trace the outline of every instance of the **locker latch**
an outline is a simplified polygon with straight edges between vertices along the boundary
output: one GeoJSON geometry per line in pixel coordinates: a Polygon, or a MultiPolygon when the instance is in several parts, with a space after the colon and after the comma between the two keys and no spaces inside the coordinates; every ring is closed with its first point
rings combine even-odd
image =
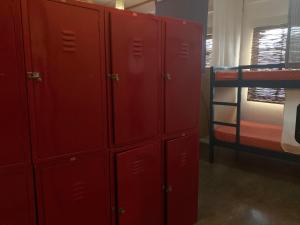
{"type": "Polygon", "coordinates": [[[166,189],[166,193],[169,193],[173,191],[173,187],[172,186],[168,186],[166,189]]]}
{"type": "Polygon", "coordinates": [[[30,80],[37,81],[41,82],[42,80],[41,74],[38,72],[27,72],[27,78],[30,80]]]}
{"type": "Polygon", "coordinates": [[[167,80],[171,80],[172,78],[171,73],[170,75],[169,73],[165,75],[165,79],[167,80]]]}
{"type": "Polygon", "coordinates": [[[120,209],[118,210],[120,215],[121,215],[125,214],[126,210],[122,208],[118,208],[120,209]]]}
{"type": "Polygon", "coordinates": [[[119,81],[120,80],[119,75],[120,74],[109,74],[108,76],[111,80],[115,81],[119,81]]]}

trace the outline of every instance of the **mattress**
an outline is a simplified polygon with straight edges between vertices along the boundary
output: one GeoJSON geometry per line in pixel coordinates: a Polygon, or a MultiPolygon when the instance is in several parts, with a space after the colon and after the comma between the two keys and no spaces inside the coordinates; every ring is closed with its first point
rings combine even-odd
{"type": "MultiPolygon", "coordinates": [[[[276,151],[282,152],[281,144],[282,128],[281,126],[273,125],[258,123],[250,121],[241,121],[240,139],[240,143],[244,145],[276,151]]],[[[237,142],[236,141],[236,127],[220,126],[215,126],[215,136],[217,140],[233,143],[237,142]]]]}
{"type": "MultiPolygon", "coordinates": [[[[300,70],[284,70],[280,71],[247,71],[243,72],[243,80],[300,80],[300,70]]],[[[223,81],[221,80],[228,81],[237,80],[238,78],[238,72],[234,71],[218,71],[220,72],[216,72],[216,77],[214,78],[218,81],[223,81]]]]}

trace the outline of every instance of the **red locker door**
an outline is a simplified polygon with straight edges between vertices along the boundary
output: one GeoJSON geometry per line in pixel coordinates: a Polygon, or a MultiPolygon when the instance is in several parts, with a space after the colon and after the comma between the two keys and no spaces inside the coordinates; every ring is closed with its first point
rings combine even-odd
{"type": "Polygon", "coordinates": [[[199,152],[198,135],[192,135],[167,142],[167,147],[166,151],[167,159],[167,192],[168,190],[167,199],[167,217],[168,225],[193,225],[197,220],[198,197],[199,163],[199,152]]]}
{"type": "Polygon", "coordinates": [[[136,14],[137,13],[110,12],[111,48],[112,85],[113,130],[113,142],[117,145],[126,144],[139,141],[157,136],[159,131],[159,103],[161,83],[161,44],[161,23],[159,19],[152,16],[136,14]]]}
{"type": "Polygon", "coordinates": [[[107,161],[106,154],[101,152],[91,154],[87,153],[68,158],[63,158],[50,161],[40,164],[36,166],[37,173],[36,178],[37,182],[39,219],[40,225],[65,225],[69,224],[76,225],[81,225],[85,224],[92,225],[109,225],[109,218],[108,214],[109,206],[109,197],[107,189],[108,185],[106,166],[107,161]]]}
{"type": "Polygon", "coordinates": [[[35,138],[33,143],[35,159],[47,158],[72,153],[102,150],[105,142],[104,103],[104,86],[103,58],[103,26],[104,14],[96,10],[51,0],[29,0],[33,72],[39,72],[41,78],[31,82],[33,93],[31,101],[34,106],[33,126],[35,138]]]}
{"type": "Polygon", "coordinates": [[[5,165],[19,163],[27,161],[28,162],[30,158],[29,139],[28,133],[27,102],[24,64],[22,42],[22,33],[20,9],[20,2],[9,0],[1,2],[0,13],[0,60],[1,64],[0,69],[0,103],[1,107],[0,114],[0,135],[1,139],[0,144],[0,166],[5,165]]]}
{"type": "Polygon", "coordinates": [[[0,224],[7,225],[34,225],[34,198],[33,189],[32,168],[21,165],[19,166],[0,167],[0,178],[1,182],[0,191],[0,224]]]}
{"type": "Polygon", "coordinates": [[[200,26],[194,23],[176,20],[166,20],[166,38],[165,49],[166,53],[165,66],[165,123],[165,132],[168,134],[176,133],[185,130],[195,128],[198,126],[199,117],[200,97],[201,67],[201,56],[202,30],[200,26]]]}
{"type": "Polygon", "coordinates": [[[162,215],[163,211],[162,202],[163,202],[162,187],[162,172],[161,149],[158,143],[138,148],[116,155],[118,202],[119,225],[162,225],[163,221],[162,215]]]}

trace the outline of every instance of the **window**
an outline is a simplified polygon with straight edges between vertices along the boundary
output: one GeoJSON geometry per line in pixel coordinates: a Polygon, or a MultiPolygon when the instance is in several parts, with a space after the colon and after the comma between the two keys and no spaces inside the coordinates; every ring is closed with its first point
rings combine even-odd
{"type": "Polygon", "coordinates": [[[212,59],[213,44],[213,40],[212,35],[207,35],[206,42],[206,67],[208,67],[206,68],[211,67],[212,59]]]}
{"type": "MultiPolygon", "coordinates": [[[[253,64],[272,64],[283,63],[285,62],[286,46],[287,37],[288,33],[288,29],[286,25],[281,26],[263,27],[255,28],[254,31],[253,37],[252,56],[251,60],[253,64]]],[[[257,87],[255,88],[249,88],[248,93],[248,101],[255,101],[271,103],[276,103],[283,104],[285,100],[285,88],[263,88],[257,87]]]]}

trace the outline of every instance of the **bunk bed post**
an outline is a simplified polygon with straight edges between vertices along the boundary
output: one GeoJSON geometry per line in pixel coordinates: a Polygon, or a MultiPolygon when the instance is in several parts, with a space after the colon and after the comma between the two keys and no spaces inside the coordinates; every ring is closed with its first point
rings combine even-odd
{"type": "Polygon", "coordinates": [[[210,70],[210,114],[209,133],[209,159],[210,163],[214,163],[214,146],[215,142],[214,131],[214,103],[213,105],[214,100],[214,96],[215,78],[215,72],[214,67],[211,67],[210,70]]]}
{"type": "MultiPolygon", "coordinates": [[[[240,143],[240,135],[241,117],[241,101],[242,89],[243,71],[242,67],[239,66],[238,71],[238,83],[237,98],[237,108],[236,125],[236,143],[239,147],[240,143]]],[[[239,151],[237,147],[236,149],[236,160],[238,160],[239,156],[239,151]]]]}

